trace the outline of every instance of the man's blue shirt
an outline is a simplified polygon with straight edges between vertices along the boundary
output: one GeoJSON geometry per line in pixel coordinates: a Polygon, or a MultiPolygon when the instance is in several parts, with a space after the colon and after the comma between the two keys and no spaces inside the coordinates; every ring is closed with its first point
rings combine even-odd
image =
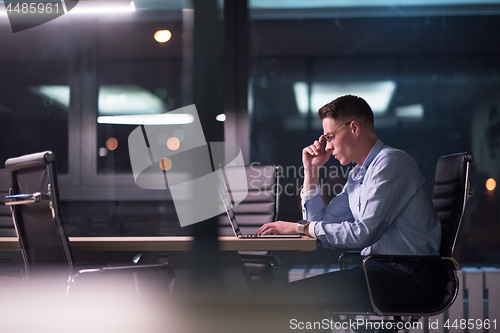
{"type": "Polygon", "coordinates": [[[364,248],[361,254],[438,255],[441,236],[440,222],[432,204],[431,196],[425,184],[425,180],[412,158],[404,152],[385,145],[378,139],[362,166],[357,165],[349,174],[348,179],[341,193],[331,200],[327,206],[323,208],[319,187],[302,195],[303,218],[311,222],[311,228],[324,247],[335,249],[345,249],[364,248]]]}

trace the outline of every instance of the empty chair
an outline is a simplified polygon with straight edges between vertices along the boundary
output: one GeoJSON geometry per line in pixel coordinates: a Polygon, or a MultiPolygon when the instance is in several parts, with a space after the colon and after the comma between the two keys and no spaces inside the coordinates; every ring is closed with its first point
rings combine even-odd
{"type": "MultiPolygon", "coordinates": [[[[278,215],[279,201],[279,178],[281,174],[280,167],[273,165],[251,165],[245,167],[247,179],[248,193],[244,200],[236,206],[233,205],[233,209],[237,217],[242,234],[250,234],[256,232],[262,224],[276,221],[278,215]]],[[[232,235],[234,234],[228,221],[227,216],[224,214],[219,217],[219,234],[224,235],[232,235]]],[[[228,186],[228,191],[231,196],[235,191],[228,186]]],[[[231,169],[226,167],[227,173],[231,173],[231,169]]]]}
{"type": "Polygon", "coordinates": [[[175,274],[167,264],[108,267],[101,265],[80,267],[74,263],[73,257],[61,214],[54,154],[50,151],[37,153],[8,159],[5,164],[6,168],[10,174],[11,184],[10,195],[5,197],[5,203],[12,208],[15,226],[20,245],[25,267],[24,278],[29,282],[32,278],[48,273],[55,277],[60,277],[68,290],[78,281],[80,275],[99,275],[106,274],[110,276],[119,273],[135,273],[147,271],[165,271],[172,282],[175,274]]]}
{"type": "Polygon", "coordinates": [[[9,175],[7,169],[0,169],[0,201],[1,199],[0,206],[0,237],[15,237],[16,233],[13,222],[12,218],[12,214],[10,208],[4,204],[4,198],[8,193],[10,186],[9,175]]]}
{"type": "MultiPolygon", "coordinates": [[[[10,207],[4,204],[4,199],[8,192],[10,187],[9,172],[5,169],[0,169],[0,237],[16,237],[16,233],[13,221],[10,207]]],[[[24,266],[21,254],[19,251],[4,251],[0,253],[0,274],[2,281],[0,285],[11,284],[2,277],[18,277],[23,270],[24,266]]]]}

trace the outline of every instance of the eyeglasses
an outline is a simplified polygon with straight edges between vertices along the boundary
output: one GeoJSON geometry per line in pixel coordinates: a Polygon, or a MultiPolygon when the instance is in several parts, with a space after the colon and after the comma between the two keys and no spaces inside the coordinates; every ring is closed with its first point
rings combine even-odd
{"type": "Polygon", "coordinates": [[[340,127],[334,131],[330,133],[324,135],[325,138],[329,143],[330,141],[333,137],[335,133],[339,131],[346,126],[351,124],[353,122],[351,121],[347,123],[340,127]]]}

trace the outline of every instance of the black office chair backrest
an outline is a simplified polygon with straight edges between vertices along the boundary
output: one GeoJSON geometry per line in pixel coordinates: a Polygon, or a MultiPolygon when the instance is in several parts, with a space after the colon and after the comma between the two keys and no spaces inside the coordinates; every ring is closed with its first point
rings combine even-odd
{"type": "Polygon", "coordinates": [[[55,168],[54,155],[51,151],[37,153],[9,159],[4,163],[11,176],[11,194],[5,198],[5,203],[13,208],[14,221],[27,271],[27,273],[55,268],[70,271],[72,270],[73,259],[70,251],[68,239],[64,230],[60,211],[57,181],[55,168]]]}
{"type": "Polygon", "coordinates": [[[6,169],[0,169],[0,237],[11,237],[16,236],[15,228],[13,222],[12,218],[12,214],[10,208],[4,204],[4,199],[7,194],[8,196],[10,185],[9,174],[6,169]]]}
{"type": "MultiPolygon", "coordinates": [[[[245,166],[248,189],[248,193],[244,200],[233,208],[235,214],[242,233],[247,234],[254,233],[265,223],[276,221],[278,214],[280,187],[279,189],[279,179],[281,175],[281,167],[274,165],[253,165],[245,166]]],[[[234,235],[229,223],[226,213],[218,216],[219,226],[219,235],[234,235]]],[[[233,190],[229,189],[229,193],[232,194],[233,190]]],[[[227,172],[232,172],[228,169],[227,172]]]]}
{"type": "Polygon", "coordinates": [[[467,152],[443,156],[439,158],[436,168],[435,180],[435,184],[433,192],[433,203],[436,210],[441,221],[442,229],[441,246],[440,255],[443,257],[453,257],[454,248],[464,213],[467,201],[470,195],[469,170],[469,164],[473,161],[474,157],[472,153],[467,152]]]}

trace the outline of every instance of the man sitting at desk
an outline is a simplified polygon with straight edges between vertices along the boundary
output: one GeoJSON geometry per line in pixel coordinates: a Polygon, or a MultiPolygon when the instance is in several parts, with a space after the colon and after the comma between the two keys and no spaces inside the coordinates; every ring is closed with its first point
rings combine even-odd
{"type": "MultiPolygon", "coordinates": [[[[257,234],[292,234],[301,233],[319,240],[324,247],[335,249],[362,249],[362,255],[374,254],[438,256],[441,236],[440,221],[433,207],[430,194],[425,184],[425,180],[412,158],[404,152],[385,145],[378,139],[374,130],[374,117],[371,108],[363,98],[347,95],[336,99],[319,110],[318,115],[322,122],[324,133],[311,145],[303,149],[302,156],[305,177],[302,192],[302,204],[304,223],[294,223],[281,221],[265,224],[258,230],[257,234]],[[323,208],[318,176],[320,167],[333,156],[344,166],[354,161],[357,165],[350,173],[342,192],[323,208]]],[[[343,310],[365,307],[367,311],[372,311],[363,270],[359,266],[352,269],[322,275],[288,284],[284,293],[317,305],[323,304],[343,310]]],[[[429,267],[378,264],[370,262],[368,269],[379,272],[382,277],[379,284],[390,286],[391,297],[398,301],[423,299],[432,291],[432,277],[428,276],[429,267]]]]}

